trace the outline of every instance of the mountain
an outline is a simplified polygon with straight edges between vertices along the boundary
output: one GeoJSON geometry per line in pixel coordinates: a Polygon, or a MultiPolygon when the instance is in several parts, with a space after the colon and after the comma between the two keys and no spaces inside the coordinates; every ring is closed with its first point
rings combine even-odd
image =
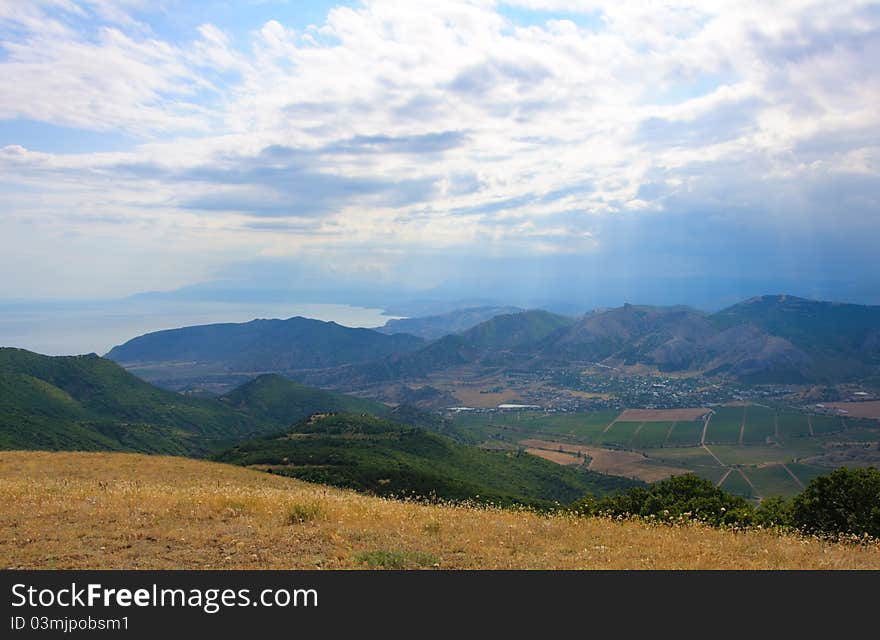
{"type": "Polygon", "coordinates": [[[250,466],[309,481],[351,488],[380,495],[414,496],[456,500],[475,500],[500,504],[520,503],[534,505],[548,505],[555,501],[568,503],[587,493],[602,495],[638,484],[630,480],[562,466],[519,452],[496,453],[462,445],[440,435],[370,416],[347,414],[319,414],[301,422],[286,433],[251,440],[215,456],[217,461],[250,466]]]}
{"type": "Polygon", "coordinates": [[[583,361],[601,361],[612,357],[628,364],[649,360],[679,368],[686,368],[689,364],[688,353],[692,345],[698,344],[716,332],[701,312],[685,307],[662,307],[640,306],[627,304],[622,307],[592,314],[585,316],[564,329],[549,335],[537,348],[545,356],[583,361]]]}
{"type": "Polygon", "coordinates": [[[488,320],[500,315],[517,313],[523,310],[516,307],[506,306],[485,306],[455,310],[437,315],[421,317],[388,320],[384,326],[375,330],[387,334],[404,333],[420,337],[427,340],[434,340],[450,334],[460,333],[488,320]]]}
{"type": "Polygon", "coordinates": [[[752,298],[712,315],[712,322],[721,329],[746,325],[783,340],[799,353],[798,360],[806,377],[820,380],[843,379],[867,375],[880,369],[880,306],[870,306],[809,300],[787,295],[774,295],[752,298]]]}
{"type": "Polygon", "coordinates": [[[617,366],[640,365],[654,366],[663,371],[684,371],[727,375],[743,381],[793,383],[855,379],[880,370],[880,307],[820,302],[782,295],[753,298],[710,315],[684,307],[653,307],[629,305],[592,314],[548,336],[536,349],[544,358],[577,362],[596,362],[617,366]]]}
{"type": "Polygon", "coordinates": [[[111,361],[93,355],[58,357],[44,356],[20,349],[0,348],[0,449],[23,449],[129,451],[183,455],[204,455],[213,448],[226,447],[243,439],[278,428],[212,400],[187,397],[152,386],[111,361]]]}
{"type": "Polygon", "coordinates": [[[350,328],[331,322],[295,317],[285,320],[255,320],[245,323],[212,324],[161,331],[140,336],[112,349],[106,357],[129,367],[137,365],[143,377],[170,387],[189,378],[232,373],[281,372],[323,368],[368,361],[417,349],[425,343],[422,339],[404,334],[386,335],[370,329],[350,328]]]}
{"type": "Polygon", "coordinates": [[[368,363],[344,368],[315,380],[329,383],[333,380],[344,380],[352,384],[381,382],[407,378],[421,378],[429,373],[458,366],[479,363],[498,365],[520,354],[529,354],[536,343],[548,335],[571,324],[573,319],[541,310],[534,310],[496,316],[460,334],[445,336],[417,350],[368,363]]]}

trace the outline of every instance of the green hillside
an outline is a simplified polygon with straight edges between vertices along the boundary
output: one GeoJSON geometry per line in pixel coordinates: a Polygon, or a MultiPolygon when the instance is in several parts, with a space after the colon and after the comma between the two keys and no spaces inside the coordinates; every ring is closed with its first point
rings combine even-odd
{"type": "Polygon", "coordinates": [[[152,386],[110,361],[94,355],[63,357],[49,357],[18,349],[0,348],[0,449],[90,450],[125,451],[187,455],[204,455],[209,451],[267,431],[275,426],[209,399],[190,398],[152,386]]]}
{"type": "Polygon", "coordinates": [[[587,493],[602,495],[635,485],[633,481],[560,466],[524,453],[497,453],[464,446],[437,434],[365,415],[338,414],[314,416],[300,423],[287,433],[251,440],[214,457],[218,461],[246,465],[261,465],[273,472],[310,481],[352,488],[381,495],[409,495],[456,500],[469,499],[505,504],[517,503],[547,505],[555,501],[569,503],[587,493]]]}
{"type": "Polygon", "coordinates": [[[381,403],[301,385],[276,375],[262,375],[222,397],[192,397],[160,389],[131,374],[114,362],[95,356],[50,357],[19,349],[0,348],[0,449],[22,449],[116,451],[201,456],[253,437],[283,429],[316,412],[350,412],[392,416],[413,425],[439,429],[439,418],[408,406],[391,408],[381,403]]]}
{"type": "Polygon", "coordinates": [[[331,412],[368,413],[380,416],[387,415],[390,411],[389,407],[381,403],[344,394],[306,386],[287,379],[277,374],[263,374],[219,398],[221,402],[263,420],[286,426],[291,425],[314,413],[331,412]]]}

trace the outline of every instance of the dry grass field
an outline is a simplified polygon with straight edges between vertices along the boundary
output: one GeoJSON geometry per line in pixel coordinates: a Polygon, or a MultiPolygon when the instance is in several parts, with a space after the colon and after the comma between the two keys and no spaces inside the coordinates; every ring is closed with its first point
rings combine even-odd
{"type": "Polygon", "coordinates": [[[255,568],[456,568],[657,569],[661,568],[768,569],[779,568],[880,569],[880,546],[844,545],[766,531],[737,532],[696,526],[651,526],[639,522],[540,515],[528,512],[457,506],[431,506],[374,498],[220,464],[178,458],[123,454],[22,452],[0,452],[0,568],[255,568]]]}
{"type": "Polygon", "coordinates": [[[866,401],[862,402],[831,402],[825,403],[825,406],[845,411],[849,416],[863,418],[870,418],[880,420],[880,401],[866,401]]]}
{"type": "Polygon", "coordinates": [[[534,439],[525,439],[518,442],[527,448],[528,452],[560,464],[574,464],[584,462],[576,457],[577,453],[591,457],[588,469],[602,473],[640,479],[647,482],[652,482],[680,474],[689,473],[687,469],[654,463],[642,453],[628,450],[620,450],[534,439]]]}
{"type": "Polygon", "coordinates": [[[561,451],[542,448],[527,448],[526,452],[531,454],[561,465],[580,465],[584,463],[584,459],[579,457],[575,454],[561,451]]]}

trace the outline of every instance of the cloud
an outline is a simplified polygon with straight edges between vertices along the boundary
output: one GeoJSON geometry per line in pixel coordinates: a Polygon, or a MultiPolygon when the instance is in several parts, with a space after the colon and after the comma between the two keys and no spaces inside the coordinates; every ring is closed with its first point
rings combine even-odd
{"type": "MultiPolygon", "coordinates": [[[[186,1],[166,6],[139,1],[0,3],[0,119],[118,134],[133,142],[117,152],[54,152],[24,130],[0,140],[0,191],[4,199],[0,230],[25,223],[49,236],[115,234],[119,241],[170,260],[168,237],[179,238],[180,264],[188,264],[186,245],[210,252],[191,278],[247,257],[296,255],[355,269],[373,253],[389,268],[430,256],[478,253],[523,259],[578,254],[654,269],[628,256],[656,256],[661,267],[696,271],[713,267],[712,246],[728,270],[737,268],[730,238],[764,247],[791,236],[784,268],[832,262],[834,252],[849,251],[851,266],[861,260],[872,233],[880,233],[877,204],[880,137],[879,11],[869,3],[803,1],[784,3],[671,0],[665,3],[534,0],[456,0],[404,3],[380,0],[335,7],[312,25],[292,24],[280,3],[249,4],[247,27],[232,23],[195,21],[187,32],[171,35],[164,11],[199,13],[186,1]]],[[[0,240],[18,259],[35,260],[0,240]]]]}

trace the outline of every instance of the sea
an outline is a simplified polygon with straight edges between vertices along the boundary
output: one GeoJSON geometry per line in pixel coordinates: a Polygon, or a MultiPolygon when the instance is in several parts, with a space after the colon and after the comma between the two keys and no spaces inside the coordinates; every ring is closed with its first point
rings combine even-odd
{"type": "Polygon", "coordinates": [[[385,315],[383,309],[337,304],[314,303],[290,304],[279,303],[267,304],[212,302],[168,302],[118,300],[102,302],[0,302],[0,346],[21,348],[47,355],[105,354],[113,347],[145,333],[194,325],[246,322],[255,319],[283,319],[298,316],[333,322],[350,327],[380,327],[389,320],[401,316],[385,315]]]}

